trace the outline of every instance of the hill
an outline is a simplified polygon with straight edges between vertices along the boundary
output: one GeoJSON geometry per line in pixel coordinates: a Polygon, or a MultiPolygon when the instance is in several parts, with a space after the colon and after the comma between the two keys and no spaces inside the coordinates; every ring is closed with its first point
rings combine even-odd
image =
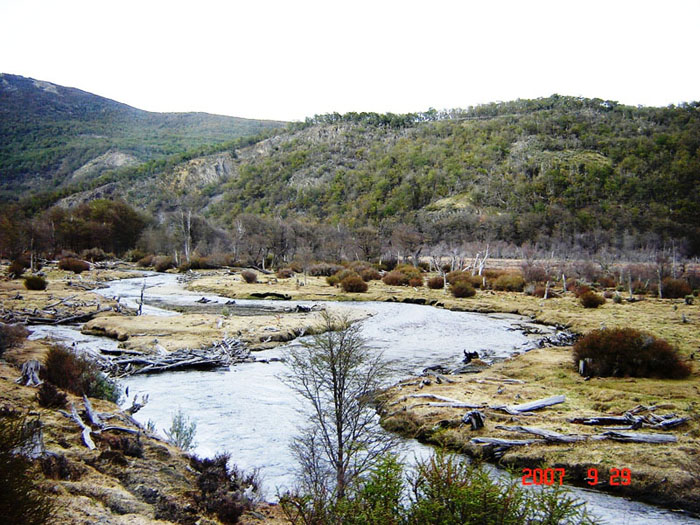
{"type": "Polygon", "coordinates": [[[220,143],[284,125],[282,122],[254,120],[201,113],[154,113],[140,110],[81,90],[9,74],[0,74],[0,188],[6,198],[40,188],[44,190],[98,175],[108,169],[137,165],[143,162],[183,152],[201,146],[220,143]]]}

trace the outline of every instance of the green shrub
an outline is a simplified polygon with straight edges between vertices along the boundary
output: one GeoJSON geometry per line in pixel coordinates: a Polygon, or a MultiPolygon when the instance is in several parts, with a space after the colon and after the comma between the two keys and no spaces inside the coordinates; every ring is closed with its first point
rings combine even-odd
{"type": "Polygon", "coordinates": [[[289,268],[284,268],[277,270],[276,274],[277,278],[283,279],[287,279],[293,277],[295,273],[293,269],[289,268]]]}
{"type": "Polygon", "coordinates": [[[686,280],[680,279],[674,279],[669,277],[662,280],[662,294],[663,298],[683,298],[687,295],[691,294],[692,290],[690,285],[686,280]]]}
{"type": "Polygon", "coordinates": [[[135,248],[131,249],[124,253],[123,259],[129,262],[136,262],[147,256],[147,255],[144,251],[140,249],[135,248]]]}
{"type": "Polygon", "coordinates": [[[453,296],[457,298],[462,298],[471,297],[475,295],[476,291],[472,285],[468,282],[463,280],[459,280],[451,286],[450,290],[453,296]]]}
{"type": "Polygon", "coordinates": [[[0,520],[4,523],[22,525],[29,525],[51,523],[56,510],[55,503],[51,496],[40,488],[37,482],[38,475],[37,466],[24,456],[15,452],[20,449],[32,438],[33,432],[27,430],[35,428],[31,423],[26,423],[25,419],[15,412],[2,412],[0,416],[0,488],[0,520]]]}
{"type": "Polygon", "coordinates": [[[521,292],[523,291],[525,284],[525,280],[520,274],[514,273],[509,273],[498,276],[493,283],[493,288],[500,291],[521,292]]]}
{"type": "Polygon", "coordinates": [[[26,289],[31,290],[45,290],[48,284],[45,278],[37,275],[24,276],[24,285],[26,289]]]}
{"type": "Polygon", "coordinates": [[[592,291],[588,291],[579,296],[579,300],[584,308],[597,308],[602,305],[605,304],[606,300],[604,297],[592,291]]]}
{"type": "Polygon", "coordinates": [[[444,281],[443,277],[439,276],[438,276],[430,278],[427,282],[427,286],[431,289],[443,289],[444,287],[444,281]]]}
{"type": "Polygon", "coordinates": [[[90,269],[90,265],[88,262],[75,258],[67,257],[60,260],[58,265],[59,269],[67,271],[71,271],[75,273],[75,274],[79,274],[90,269]]]}
{"type": "Polygon", "coordinates": [[[175,268],[175,261],[173,257],[167,256],[161,256],[153,258],[152,263],[156,272],[164,272],[170,269],[175,268]]]}
{"type": "Polygon", "coordinates": [[[469,274],[466,272],[459,270],[461,271],[452,271],[446,274],[446,279],[449,284],[454,284],[459,280],[465,280],[469,274]]]}
{"type": "Polygon", "coordinates": [[[184,262],[178,267],[178,271],[182,273],[190,270],[207,269],[216,269],[221,268],[220,261],[216,258],[194,256],[191,257],[189,262],[184,262]]]}
{"type": "Polygon", "coordinates": [[[257,282],[257,273],[253,271],[249,270],[245,270],[241,272],[241,275],[244,281],[249,284],[252,284],[257,282]]]}
{"type": "Polygon", "coordinates": [[[404,286],[408,285],[409,279],[407,275],[400,271],[392,270],[384,275],[382,281],[386,284],[392,286],[404,286]]]}
{"type": "Polygon", "coordinates": [[[191,421],[189,417],[185,415],[181,408],[173,417],[170,429],[165,432],[167,438],[170,443],[178,447],[184,451],[188,451],[192,449],[196,446],[194,439],[197,427],[196,422],[191,421]]]}
{"type": "Polygon", "coordinates": [[[406,275],[409,279],[413,277],[420,277],[422,272],[421,269],[409,264],[400,264],[394,268],[394,271],[398,271],[406,275]]]}
{"type": "Polygon", "coordinates": [[[650,334],[629,328],[596,329],[577,341],[574,347],[574,361],[578,367],[579,361],[588,359],[587,374],[596,376],[669,378],[676,379],[687,377],[691,371],[688,365],[680,360],[677,352],[669,343],[650,334]]]}
{"type": "Polygon", "coordinates": [[[41,371],[42,378],[60,388],[76,394],[117,402],[120,396],[119,386],[105,377],[100,371],[97,365],[84,356],[80,356],[70,349],[59,345],[53,345],[47,354],[45,364],[41,371]]]}
{"type": "Polygon", "coordinates": [[[82,251],[80,256],[84,259],[88,261],[95,262],[103,261],[109,257],[101,248],[91,248],[82,251]]]}
{"type": "Polygon", "coordinates": [[[687,305],[693,305],[694,303],[694,296],[690,294],[685,296],[684,300],[687,305]]]}
{"type": "Polygon", "coordinates": [[[338,285],[340,281],[338,275],[339,274],[336,274],[326,277],[326,281],[328,285],[333,286],[334,286],[338,285]]]}
{"type": "Polygon", "coordinates": [[[366,292],[368,288],[367,283],[359,275],[355,274],[353,275],[349,275],[340,281],[340,285],[345,292],[362,293],[366,292]]]}
{"type": "Polygon", "coordinates": [[[21,325],[13,325],[2,323],[0,321],[0,358],[6,350],[20,345],[25,341],[29,334],[29,332],[21,325]]]}

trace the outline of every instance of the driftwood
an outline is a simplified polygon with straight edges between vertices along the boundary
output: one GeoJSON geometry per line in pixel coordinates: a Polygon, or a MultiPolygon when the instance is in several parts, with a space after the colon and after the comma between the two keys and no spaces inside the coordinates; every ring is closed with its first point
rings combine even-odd
{"type": "Polygon", "coordinates": [[[146,395],[142,395],[141,402],[142,403],[138,403],[138,395],[135,395],[131,406],[125,410],[126,413],[132,416],[147,404],[149,400],[149,394],[144,394],[146,395]]]}
{"type": "Polygon", "coordinates": [[[682,425],[691,419],[687,417],[679,417],[673,413],[660,416],[650,411],[657,408],[656,406],[650,407],[645,407],[639,404],[638,406],[626,412],[621,416],[607,415],[588,417],[581,417],[570,419],[569,422],[586,425],[604,426],[619,425],[624,425],[620,429],[628,429],[635,430],[639,428],[646,427],[667,430],[682,425]],[[644,412],[650,412],[646,415],[636,415],[644,412]]]}
{"type": "Polygon", "coordinates": [[[653,443],[657,444],[668,443],[673,443],[677,442],[677,436],[670,434],[635,433],[629,433],[613,431],[608,431],[598,436],[591,436],[591,439],[597,440],[610,439],[623,442],[646,443],[653,443]]]}
{"type": "Polygon", "coordinates": [[[34,310],[30,312],[25,310],[21,311],[5,310],[0,317],[5,322],[19,322],[28,325],[35,325],[39,324],[52,325],[56,325],[85,322],[90,320],[100,313],[113,310],[109,306],[90,312],[86,312],[78,314],[73,313],[69,314],[54,314],[51,312],[34,310]],[[44,317],[39,317],[40,312],[44,317]]]}
{"type": "Polygon", "coordinates": [[[92,407],[91,403],[86,395],[83,395],[83,400],[88,420],[91,425],[96,426],[101,428],[103,425],[103,423],[98,415],[94,411],[92,407]]]}
{"type": "Polygon", "coordinates": [[[517,405],[499,405],[490,407],[491,409],[504,411],[512,415],[525,415],[529,412],[537,410],[565,402],[565,395],[557,395],[551,397],[530,402],[517,405]]]}
{"type": "Polygon", "coordinates": [[[474,379],[473,381],[480,384],[489,383],[494,383],[515,384],[525,384],[526,382],[522,380],[506,378],[500,378],[484,377],[486,378],[474,379]]]}
{"type": "Polygon", "coordinates": [[[22,364],[21,370],[22,376],[15,381],[24,386],[38,386],[42,384],[39,374],[41,366],[40,362],[36,360],[29,360],[22,364]]]}
{"type": "Polygon", "coordinates": [[[39,419],[37,419],[30,421],[24,423],[21,431],[22,435],[25,439],[20,447],[13,449],[12,453],[21,455],[32,460],[35,460],[43,456],[46,452],[43,437],[43,425],[39,419]]]}
{"type": "Polygon", "coordinates": [[[82,436],[83,442],[89,450],[93,450],[96,448],[95,444],[91,437],[91,431],[90,427],[85,424],[80,417],[73,403],[71,403],[71,411],[69,414],[61,409],[60,413],[76,422],[82,430],[82,436]]]}
{"type": "Polygon", "coordinates": [[[495,428],[511,432],[532,434],[543,438],[548,442],[572,443],[586,440],[588,436],[578,435],[567,435],[552,431],[535,427],[521,426],[512,426],[500,425],[495,427],[495,428]]]}
{"type": "Polygon", "coordinates": [[[175,370],[192,369],[204,370],[228,366],[234,363],[250,360],[250,352],[240,340],[228,338],[207,348],[201,349],[183,349],[161,355],[151,355],[143,354],[109,360],[102,366],[112,373],[120,377],[138,374],[156,373],[175,370]]]}
{"type": "Polygon", "coordinates": [[[462,422],[471,426],[471,430],[476,430],[480,429],[484,427],[484,421],[485,417],[483,413],[477,410],[473,410],[466,413],[462,418],[462,422]]]}

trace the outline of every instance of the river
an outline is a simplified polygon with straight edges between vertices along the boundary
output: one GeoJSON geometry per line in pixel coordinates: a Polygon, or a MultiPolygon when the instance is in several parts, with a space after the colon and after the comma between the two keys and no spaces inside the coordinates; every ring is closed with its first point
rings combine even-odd
{"type": "MultiPolygon", "coordinates": [[[[174,414],[180,409],[197,423],[195,454],[211,457],[218,452],[228,451],[238,466],[244,469],[260,469],[267,498],[274,499],[276,492],[293,484],[294,462],[288,447],[290,438],[300,432],[303,420],[300,410],[301,402],[281,379],[287,371],[283,362],[245,363],[232,366],[230,370],[177,372],[128,377],[122,382],[131,395],[146,393],[150,395],[149,404],[135,415],[143,424],[151,420],[159,431],[169,428],[174,414]]],[[[393,303],[343,303],[346,307],[369,309],[374,315],[361,322],[362,333],[370,347],[383,352],[384,356],[399,363],[396,380],[431,365],[441,364],[451,367],[460,364],[463,350],[477,351],[487,359],[503,357],[532,348],[532,339],[515,328],[519,322],[512,316],[497,316],[457,312],[427,306],[393,303]]],[[[573,495],[587,502],[589,510],[601,519],[600,523],[621,524],[700,524],[700,520],[649,505],[572,486],[573,495]]],[[[203,295],[185,291],[177,282],[175,274],[154,274],[147,278],[146,303],[181,305],[193,304],[203,295]]],[[[50,336],[75,343],[76,347],[92,353],[99,348],[116,348],[116,341],[80,334],[78,328],[35,327],[33,337],[50,336]]],[[[119,297],[122,304],[136,306],[144,278],[112,281],[109,287],[98,291],[106,297],[119,297]]],[[[402,453],[409,463],[430,453],[431,448],[412,440],[405,440],[402,453]]],[[[260,360],[283,355],[284,346],[254,354],[260,360]]],[[[143,313],[159,315],[177,315],[170,311],[146,305],[143,313]]],[[[270,301],[236,300],[237,306],[271,305],[270,301]]],[[[225,303],[227,298],[207,294],[208,299],[225,303]]],[[[274,301],[275,305],[300,304],[274,301]]]]}

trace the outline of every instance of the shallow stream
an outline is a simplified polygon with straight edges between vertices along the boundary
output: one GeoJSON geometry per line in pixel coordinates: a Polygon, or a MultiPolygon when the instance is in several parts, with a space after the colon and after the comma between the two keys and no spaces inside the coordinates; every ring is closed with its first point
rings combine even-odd
{"type": "MultiPolygon", "coordinates": [[[[299,433],[304,420],[299,410],[301,402],[282,381],[286,368],[283,362],[235,364],[230,370],[178,372],[129,377],[121,382],[129,389],[129,395],[148,393],[151,401],[135,416],[143,423],[153,421],[160,432],[169,427],[175,413],[180,409],[197,423],[195,452],[204,457],[228,450],[238,466],[244,469],[261,469],[266,498],[274,499],[276,491],[292,485],[295,464],[288,447],[290,438],[299,433]]],[[[425,306],[394,303],[342,303],[346,307],[372,310],[373,315],[361,323],[362,333],[370,346],[383,352],[385,357],[398,362],[396,380],[438,363],[452,369],[462,361],[462,350],[475,351],[487,359],[501,358],[532,348],[534,340],[517,329],[524,321],[513,316],[496,316],[456,312],[425,306]]],[[[589,511],[602,518],[601,523],[620,524],[700,524],[700,520],[648,505],[572,486],[574,496],[586,501],[589,511]]],[[[173,274],[153,274],[146,279],[144,314],[173,315],[174,312],[147,305],[149,301],[159,304],[192,305],[203,295],[185,291],[173,274]]],[[[33,337],[50,336],[67,341],[88,352],[94,352],[101,348],[116,348],[116,341],[81,334],[77,328],[36,327],[33,337]]],[[[136,307],[144,278],[114,281],[99,293],[108,297],[119,297],[123,304],[136,307]]],[[[405,440],[403,453],[408,461],[428,455],[432,449],[413,440],[405,440]]],[[[280,306],[312,303],[273,301],[252,301],[236,300],[236,307],[280,306]]],[[[280,357],[284,351],[284,346],[254,354],[259,360],[280,357]]],[[[207,299],[225,304],[227,298],[206,294],[207,299]]]]}

